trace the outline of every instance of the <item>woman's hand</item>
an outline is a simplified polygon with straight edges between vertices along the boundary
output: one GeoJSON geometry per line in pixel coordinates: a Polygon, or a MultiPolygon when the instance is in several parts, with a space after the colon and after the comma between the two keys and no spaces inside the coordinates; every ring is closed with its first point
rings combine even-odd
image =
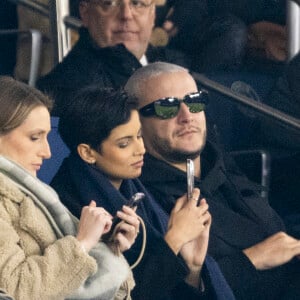
{"type": "Polygon", "coordinates": [[[78,227],[78,232],[76,237],[81,244],[87,252],[91,250],[99,241],[102,235],[102,234],[106,233],[110,230],[112,222],[112,217],[104,208],[100,207],[96,207],[95,201],[91,201],[91,203],[87,206],[83,207],[78,227]]]}
{"type": "Polygon", "coordinates": [[[127,206],[123,206],[122,211],[118,211],[117,214],[118,217],[123,220],[123,221],[118,224],[116,228],[116,232],[115,236],[114,241],[117,241],[119,245],[120,251],[123,252],[131,248],[139,232],[140,221],[139,220],[137,215],[134,210],[130,208],[127,206]]]}

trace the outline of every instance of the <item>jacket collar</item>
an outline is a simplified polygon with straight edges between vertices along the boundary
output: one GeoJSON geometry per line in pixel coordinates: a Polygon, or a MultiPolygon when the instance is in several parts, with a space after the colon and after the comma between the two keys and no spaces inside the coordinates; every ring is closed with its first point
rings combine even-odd
{"type": "Polygon", "coordinates": [[[87,53],[94,55],[97,58],[101,58],[100,61],[105,62],[106,71],[113,70],[118,70],[124,76],[129,77],[134,71],[142,66],[138,59],[130,52],[126,48],[123,44],[119,44],[115,46],[109,47],[105,47],[101,48],[94,42],[89,34],[88,30],[85,28],[80,28],[80,37],[76,46],[79,49],[85,49],[87,53]]]}

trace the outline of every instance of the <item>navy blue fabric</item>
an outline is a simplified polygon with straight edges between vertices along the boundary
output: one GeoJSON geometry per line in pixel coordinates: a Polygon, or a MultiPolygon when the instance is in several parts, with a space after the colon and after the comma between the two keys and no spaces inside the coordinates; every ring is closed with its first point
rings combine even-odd
{"type": "MultiPolygon", "coordinates": [[[[128,180],[124,180],[119,190],[115,189],[106,176],[98,169],[82,161],[77,154],[72,154],[65,159],[59,171],[52,181],[51,185],[55,188],[64,204],[69,208],[71,212],[78,216],[79,211],[77,206],[81,207],[89,204],[92,199],[96,201],[97,205],[103,207],[113,215],[121,208],[134,193],[139,192],[145,193],[146,197],[138,207],[137,212],[143,219],[147,228],[147,245],[145,254],[143,259],[139,266],[133,270],[136,283],[136,287],[133,292],[133,299],[175,299],[196,299],[212,299],[229,300],[234,299],[233,295],[218,267],[212,258],[207,258],[205,264],[202,274],[206,287],[205,293],[202,293],[198,290],[186,284],[184,279],[188,271],[187,267],[182,259],[174,254],[164,241],[163,236],[167,228],[168,216],[157,202],[151,196],[138,179],[128,180]]],[[[129,262],[133,263],[136,259],[141,247],[141,235],[139,235],[134,245],[125,255],[129,262]]]]}
{"type": "Polygon", "coordinates": [[[103,173],[96,167],[86,163],[76,154],[71,154],[67,161],[68,165],[69,165],[70,175],[75,185],[80,188],[78,190],[81,201],[81,205],[84,206],[89,205],[91,198],[95,200],[98,206],[102,206],[113,215],[122,208],[122,205],[126,204],[128,199],[134,194],[138,192],[143,192],[146,196],[145,198],[138,207],[137,212],[142,215],[145,222],[155,227],[158,232],[163,233],[167,229],[168,216],[153,200],[138,179],[126,180],[124,179],[119,191],[114,187],[103,173]],[[85,177],[81,175],[85,173],[85,177]],[[155,211],[155,213],[148,214],[155,211]]]}

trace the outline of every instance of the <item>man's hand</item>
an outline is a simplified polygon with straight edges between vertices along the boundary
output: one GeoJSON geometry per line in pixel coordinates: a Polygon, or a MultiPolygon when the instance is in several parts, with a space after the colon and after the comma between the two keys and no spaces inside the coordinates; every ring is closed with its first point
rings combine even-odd
{"type": "Polygon", "coordinates": [[[287,57],[287,37],[286,28],[281,25],[265,21],[261,21],[250,25],[248,29],[248,46],[251,51],[259,56],[259,53],[268,59],[276,61],[285,61],[287,57]]]}
{"type": "Polygon", "coordinates": [[[283,232],[278,232],[261,242],[247,249],[243,250],[244,254],[248,257],[254,266],[259,270],[264,270],[273,268],[284,264],[288,262],[295,257],[300,258],[300,241],[290,236],[283,232]]]}
{"type": "MultiPolygon", "coordinates": [[[[207,251],[209,239],[209,233],[211,222],[211,216],[208,210],[205,214],[207,218],[207,220],[205,224],[204,225],[204,229],[197,238],[183,245],[183,246],[180,251],[180,253],[185,260],[190,269],[198,269],[202,267],[207,251]]],[[[200,205],[205,205],[206,203],[206,199],[202,199],[200,203],[200,205]]]]}
{"type": "MultiPolygon", "coordinates": [[[[208,245],[209,239],[209,232],[211,224],[211,216],[208,211],[206,213],[208,217],[207,221],[204,225],[205,227],[198,237],[191,241],[183,245],[180,251],[180,253],[184,259],[190,270],[190,272],[186,279],[187,283],[197,288],[200,286],[200,275],[202,268],[207,252],[208,245]]],[[[202,199],[199,205],[206,205],[206,200],[202,199]]]]}
{"type": "Polygon", "coordinates": [[[181,249],[183,245],[193,240],[199,236],[205,229],[205,225],[208,221],[209,223],[210,215],[208,212],[208,206],[206,202],[201,205],[197,205],[200,193],[199,189],[194,189],[193,196],[192,200],[187,200],[187,196],[186,194],[178,199],[171,213],[169,221],[168,228],[165,238],[166,241],[175,254],[178,254],[181,249]]]}

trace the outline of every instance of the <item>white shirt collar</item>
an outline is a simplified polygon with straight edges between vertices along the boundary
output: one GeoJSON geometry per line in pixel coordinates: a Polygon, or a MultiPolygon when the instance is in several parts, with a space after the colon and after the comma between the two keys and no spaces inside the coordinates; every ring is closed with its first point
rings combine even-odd
{"type": "Polygon", "coordinates": [[[144,66],[148,65],[148,61],[145,55],[146,54],[144,54],[139,61],[140,61],[141,65],[144,66]]]}

